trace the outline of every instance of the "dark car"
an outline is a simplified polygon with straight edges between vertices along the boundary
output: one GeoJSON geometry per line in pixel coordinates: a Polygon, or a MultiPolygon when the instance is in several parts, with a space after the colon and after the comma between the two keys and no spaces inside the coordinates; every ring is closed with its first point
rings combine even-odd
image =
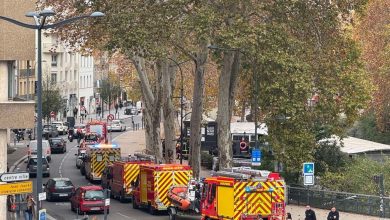
{"type": "Polygon", "coordinates": [[[45,188],[44,190],[46,194],[47,201],[52,201],[56,199],[63,200],[68,200],[72,195],[72,194],[75,190],[75,188],[72,182],[67,178],[52,178],[48,180],[46,184],[44,184],[45,188]]]}
{"type": "Polygon", "coordinates": [[[137,108],[132,106],[129,106],[125,108],[124,113],[126,115],[138,115],[138,110],[137,108]]]}
{"type": "Polygon", "coordinates": [[[50,146],[51,150],[51,152],[56,152],[65,153],[66,151],[66,141],[62,138],[50,138],[49,141],[50,146]]]}
{"type": "MultiPolygon", "coordinates": [[[[35,177],[37,173],[37,156],[35,155],[31,155],[27,162],[27,169],[25,169],[29,172],[30,176],[34,175],[35,177]]],[[[50,175],[50,168],[47,160],[44,156],[42,159],[42,172],[43,176],[45,176],[49,177],[50,175]]]]}
{"type": "Polygon", "coordinates": [[[59,135],[57,128],[55,125],[44,125],[43,128],[43,134],[41,134],[45,137],[58,137],[59,135]]]}
{"type": "Polygon", "coordinates": [[[88,212],[103,212],[105,207],[107,209],[107,213],[109,213],[109,206],[105,206],[105,197],[103,189],[101,186],[97,186],[94,185],[90,186],[82,186],[78,188],[77,189],[70,199],[71,210],[74,211],[78,212],[78,214],[82,214],[88,212]]]}

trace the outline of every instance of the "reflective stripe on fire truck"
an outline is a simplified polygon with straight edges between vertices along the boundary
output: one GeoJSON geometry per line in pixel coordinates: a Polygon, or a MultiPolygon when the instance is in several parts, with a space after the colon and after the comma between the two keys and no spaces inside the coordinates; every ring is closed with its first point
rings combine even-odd
{"type": "Polygon", "coordinates": [[[131,182],[136,180],[137,176],[138,176],[140,171],[139,168],[139,164],[127,164],[125,167],[124,174],[125,172],[124,181],[125,187],[127,192],[131,191],[131,182]]]}
{"type": "Polygon", "coordinates": [[[154,182],[154,188],[158,190],[156,190],[158,194],[158,198],[162,204],[166,207],[170,206],[171,204],[167,197],[168,193],[168,191],[172,185],[187,185],[192,176],[192,171],[188,170],[189,171],[168,171],[154,172],[155,177],[155,179],[157,175],[158,180],[154,182]]]}
{"type": "Polygon", "coordinates": [[[242,214],[260,214],[264,216],[271,215],[272,202],[284,202],[284,187],[285,183],[282,181],[276,181],[270,182],[236,182],[234,186],[235,190],[234,189],[235,194],[234,199],[235,208],[234,219],[239,220],[242,214]],[[253,187],[259,186],[257,185],[261,183],[261,187],[258,192],[254,193],[246,193],[245,188],[246,186],[253,187]]]}
{"type": "Polygon", "coordinates": [[[99,177],[101,178],[103,170],[104,170],[106,164],[112,163],[114,161],[110,161],[110,156],[115,156],[115,158],[120,158],[120,151],[117,149],[112,149],[106,148],[104,149],[94,149],[93,151],[94,156],[92,158],[92,173],[93,173],[95,177],[99,177]],[[101,161],[97,161],[97,155],[95,154],[102,154],[102,159],[101,161]]]}

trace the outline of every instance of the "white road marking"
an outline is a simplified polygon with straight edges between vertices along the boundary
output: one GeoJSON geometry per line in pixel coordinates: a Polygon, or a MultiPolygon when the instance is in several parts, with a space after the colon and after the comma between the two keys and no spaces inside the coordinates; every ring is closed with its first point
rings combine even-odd
{"type": "Polygon", "coordinates": [[[136,220],[136,219],[123,214],[119,212],[115,213],[123,217],[124,218],[129,219],[136,220]]]}
{"type": "Polygon", "coordinates": [[[76,146],[72,147],[70,151],[69,149],[69,152],[68,150],[65,156],[63,158],[60,164],[59,169],[59,174],[61,178],[63,177],[62,174],[62,167],[64,162],[67,157],[68,157],[68,156],[70,152],[71,154],[71,150],[75,149],[73,148],[77,148],[77,144],[76,146]]]}

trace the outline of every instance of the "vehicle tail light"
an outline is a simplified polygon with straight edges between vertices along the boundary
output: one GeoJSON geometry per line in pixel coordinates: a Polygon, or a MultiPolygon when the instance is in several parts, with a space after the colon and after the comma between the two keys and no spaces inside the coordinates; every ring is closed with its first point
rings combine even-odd
{"type": "Polygon", "coordinates": [[[50,149],[47,149],[47,154],[50,154],[51,153],[50,149]]]}
{"type": "Polygon", "coordinates": [[[51,192],[55,192],[55,188],[53,187],[48,190],[51,192]]]}
{"type": "Polygon", "coordinates": [[[126,183],[123,183],[123,187],[125,190],[126,186],[126,183]]]}

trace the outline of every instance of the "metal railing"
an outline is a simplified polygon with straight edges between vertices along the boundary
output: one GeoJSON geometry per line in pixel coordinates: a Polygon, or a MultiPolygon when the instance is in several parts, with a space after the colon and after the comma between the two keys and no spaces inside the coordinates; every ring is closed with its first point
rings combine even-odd
{"type": "MultiPolygon", "coordinates": [[[[288,186],[288,204],[301,205],[309,205],[317,208],[330,210],[329,209],[334,206],[340,211],[374,216],[380,216],[380,197],[371,195],[357,194],[342,192],[330,191],[314,189],[307,188],[293,187],[288,186]]],[[[390,217],[390,197],[384,197],[384,211],[385,217],[390,217]]]]}

